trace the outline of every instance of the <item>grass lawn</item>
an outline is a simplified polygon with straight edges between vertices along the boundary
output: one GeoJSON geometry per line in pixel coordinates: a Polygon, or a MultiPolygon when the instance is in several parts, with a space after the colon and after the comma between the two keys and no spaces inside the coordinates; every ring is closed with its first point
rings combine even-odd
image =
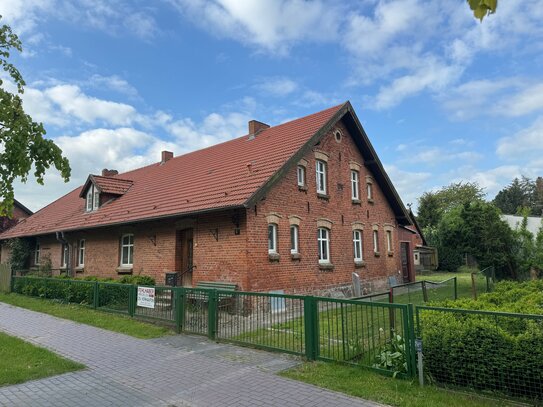
{"type": "Polygon", "coordinates": [[[281,373],[282,376],[316,385],[325,388],[341,392],[350,395],[398,407],[448,407],[452,406],[473,407],[501,407],[518,405],[507,401],[487,398],[473,394],[461,393],[430,386],[421,387],[416,383],[406,380],[389,378],[361,368],[339,364],[319,362],[308,362],[296,368],[281,373]]]}
{"type": "Polygon", "coordinates": [[[5,334],[0,332],[0,374],[0,386],[15,384],[72,371],[83,369],[83,365],[63,358],[45,349],[33,345],[22,340],[5,334]]]}
{"type": "Polygon", "coordinates": [[[419,281],[424,280],[438,282],[454,277],[457,277],[457,282],[458,298],[472,298],[472,288],[471,273],[467,272],[432,272],[431,274],[425,275],[417,275],[416,280],[419,281]]]}
{"type": "Polygon", "coordinates": [[[100,311],[77,305],[71,304],[60,303],[53,300],[39,299],[12,293],[8,294],[0,293],[0,301],[5,303],[39,312],[46,313],[61,318],[67,319],[139,338],[147,339],[160,337],[174,333],[170,329],[152,324],[139,321],[132,318],[100,311]]]}

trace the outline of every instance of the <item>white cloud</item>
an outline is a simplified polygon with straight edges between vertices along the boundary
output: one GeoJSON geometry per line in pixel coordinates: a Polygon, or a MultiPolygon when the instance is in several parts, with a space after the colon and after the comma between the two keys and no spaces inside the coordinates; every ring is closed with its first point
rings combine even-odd
{"type": "Polygon", "coordinates": [[[302,41],[333,41],[337,36],[339,13],[333,5],[320,0],[311,1],[295,0],[288,1],[282,0],[215,0],[211,1],[197,0],[169,0],[173,6],[205,29],[221,36],[234,39],[271,52],[286,53],[292,44],[302,41]]]}
{"type": "Polygon", "coordinates": [[[101,122],[116,126],[121,125],[128,125],[137,120],[136,110],[130,105],[100,99],[86,95],[78,86],[65,84],[51,87],[41,90],[34,88],[27,88],[23,96],[23,102],[26,110],[35,120],[59,126],[65,126],[71,123],[74,119],[87,123],[101,122]]]}
{"type": "Polygon", "coordinates": [[[271,78],[265,78],[259,81],[255,86],[256,89],[264,92],[273,96],[286,96],[292,93],[298,89],[298,84],[294,81],[288,78],[284,77],[275,77],[271,78]]]}
{"type": "Polygon", "coordinates": [[[404,149],[396,151],[402,151],[404,150],[409,153],[405,158],[400,160],[401,162],[420,163],[432,166],[440,164],[447,161],[453,161],[453,160],[466,162],[478,160],[482,158],[482,155],[474,151],[458,151],[446,150],[440,147],[429,147],[413,150],[406,150],[404,149]]]}
{"type": "Polygon", "coordinates": [[[109,89],[128,96],[132,98],[137,98],[138,94],[137,90],[128,82],[122,78],[117,75],[107,76],[103,76],[98,74],[94,74],[88,81],[83,82],[83,84],[95,88],[99,88],[106,87],[109,89]]]}
{"type": "Polygon", "coordinates": [[[499,114],[504,114],[512,117],[525,115],[543,109],[543,83],[533,85],[529,85],[518,94],[504,98],[496,109],[499,114]]]}
{"type": "Polygon", "coordinates": [[[496,152],[499,156],[505,159],[522,159],[526,160],[539,158],[543,152],[543,116],[541,116],[533,122],[531,126],[518,132],[512,136],[501,138],[498,142],[496,152]]]}
{"type": "Polygon", "coordinates": [[[428,172],[409,172],[400,169],[394,165],[385,165],[385,169],[405,205],[412,204],[415,210],[417,203],[417,198],[426,190],[425,185],[432,177],[432,174],[428,172]]]}

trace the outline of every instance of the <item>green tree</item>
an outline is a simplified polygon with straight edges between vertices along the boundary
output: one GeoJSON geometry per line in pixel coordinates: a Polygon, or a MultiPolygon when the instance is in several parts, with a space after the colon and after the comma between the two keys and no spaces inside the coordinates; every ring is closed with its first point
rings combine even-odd
{"type": "Polygon", "coordinates": [[[46,132],[42,124],[34,122],[30,116],[24,112],[21,97],[24,91],[25,83],[19,70],[9,61],[11,50],[22,51],[21,41],[8,25],[1,25],[0,30],[0,65],[15,84],[17,89],[15,94],[10,93],[2,87],[3,82],[0,78],[0,211],[0,215],[7,215],[11,213],[14,197],[13,184],[16,179],[26,182],[33,166],[35,179],[39,184],[43,184],[46,170],[53,166],[59,171],[66,183],[70,176],[70,168],[68,159],[62,156],[62,151],[53,141],[44,138],[46,132]]]}
{"type": "Polygon", "coordinates": [[[498,192],[493,202],[504,214],[521,214],[523,208],[529,208],[529,214],[540,216],[543,208],[543,179],[539,176],[535,181],[523,175],[520,180],[516,177],[509,185],[498,192]]]}
{"type": "Polygon", "coordinates": [[[439,245],[437,250],[440,254],[440,267],[454,272],[461,263],[464,254],[468,254],[474,257],[482,269],[494,265],[498,276],[505,278],[518,278],[514,254],[515,240],[513,232],[505,221],[501,219],[499,209],[492,204],[481,201],[474,201],[457,207],[444,214],[438,226],[439,245]]]}
{"type": "Polygon", "coordinates": [[[460,182],[451,184],[442,188],[436,192],[425,192],[419,199],[419,204],[417,214],[417,220],[421,228],[436,227],[444,214],[458,206],[477,201],[483,201],[485,194],[483,189],[476,182],[460,182]]]}

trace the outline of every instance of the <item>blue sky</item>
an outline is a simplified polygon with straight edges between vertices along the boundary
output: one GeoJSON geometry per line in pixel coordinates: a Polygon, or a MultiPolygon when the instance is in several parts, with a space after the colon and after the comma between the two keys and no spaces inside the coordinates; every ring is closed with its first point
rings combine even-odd
{"type": "Polygon", "coordinates": [[[309,1],[257,0],[168,0],[151,2],[114,0],[0,0],[0,13],[23,41],[24,53],[13,58],[27,82],[23,105],[35,120],[43,122],[49,134],[71,159],[72,181],[65,185],[54,171],[49,174],[43,187],[32,181],[16,185],[16,198],[32,209],[36,210],[84,182],[89,173],[99,173],[103,167],[123,171],[160,160],[160,151],[167,148],[177,155],[245,134],[250,118],[274,125],[350,100],[405,204],[414,203],[422,193],[457,181],[475,181],[485,188],[490,199],[516,176],[535,177],[543,173],[543,0],[500,0],[497,14],[487,17],[482,24],[473,18],[465,1],[427,1],[405,0],[341,2],[322,0],[309,1]]]}

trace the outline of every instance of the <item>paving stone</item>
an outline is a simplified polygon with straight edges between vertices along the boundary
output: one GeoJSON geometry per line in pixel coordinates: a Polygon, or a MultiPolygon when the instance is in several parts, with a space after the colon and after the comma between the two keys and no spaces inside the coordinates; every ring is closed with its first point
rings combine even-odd
{"type": "Polygon", "coordinates": [[[85,364],[87,369],[62,375],[0,388],[0,406],[34,406],[38,407],[57,406],[83,407],[94,406],[164,406],[173,407],[196,406],[298,406],[303,405],[320,407],[341,406],[375,407],[379,404],[321,389],[311,385],[279,377],[273,373],[298,364],[298,360],[291,357],[211,342],[202,337],[179,335],[151,340],[143,340],[0,303],[0,330],[51,350],[67,358],[85,364]]]}

